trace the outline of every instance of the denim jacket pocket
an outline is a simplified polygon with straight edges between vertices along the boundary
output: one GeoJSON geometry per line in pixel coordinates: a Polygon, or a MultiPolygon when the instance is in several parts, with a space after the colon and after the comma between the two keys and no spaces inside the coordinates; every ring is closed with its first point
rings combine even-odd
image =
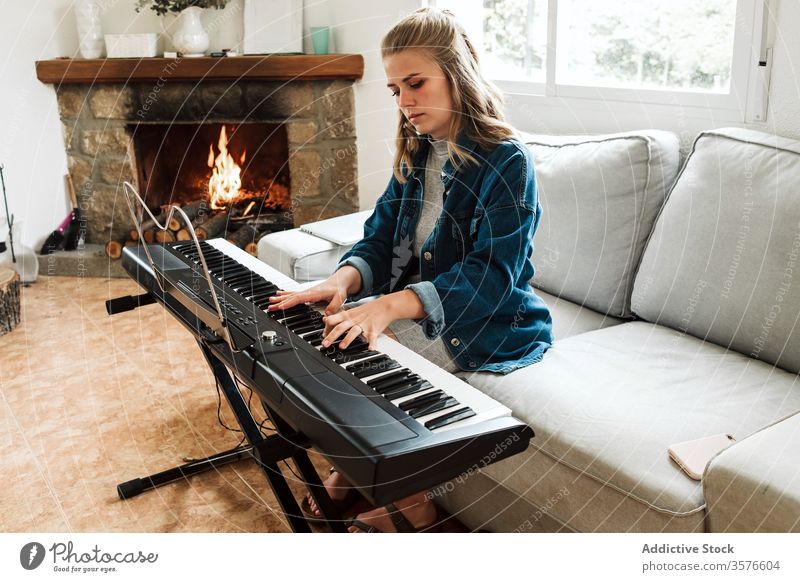
{"type": "Polygon", "coordinates": [[[455,218],[452,220],[451,231],[451,235],[457,252],[459,256],[459,260],[463,259],[466,253],[469,249],[471,245],[471,231],[470,227],[471,217],[465,217],[463,218],[455,218]]]}
{"type": "Polygon", "coordinates": [[[478,231],[483,217],[483,212],[477,212],[472,218],[470,222],[469,233],[472,240],[476,240],[478,235],[478,231]]]}

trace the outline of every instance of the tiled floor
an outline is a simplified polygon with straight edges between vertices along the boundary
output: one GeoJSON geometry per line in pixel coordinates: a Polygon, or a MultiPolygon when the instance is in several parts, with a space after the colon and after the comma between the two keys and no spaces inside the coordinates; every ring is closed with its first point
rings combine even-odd
{"type": "MultiPolygon", "coordinates": [[[[246,462],[158,489],[125,502],[116,497],[116,484],[179,464],[183,457],[200,457],[235,446],[239,439],[217,423],[217,398],[209,371],[192,337],[157,304],[109,318],[104,309],[105,299],[138,292],[132,280],[47,277],[24,289],[22,325],[0,339],[0,435],[3,451],[1,465],[7,486],[0,493],[0,529],[4,531],[287,531],[286,525],[256,465],[246,462]]],[[[229,426],[235,422],[223,407],[223,417],[229,426]]]]}
{"type": "MultiPolygon", "coordinates": [[[[217,396],[209,370],[191,335],[157,304],[109,317],[103,304],[106,299],[140,292],[132,280],[59,277],[45,277],[23,290],[21,325],[0,338],[0,471],[4,478],[0,496],[0,532],[78,532],[269,532],[289,531],[260,469],[250,460],[174,483],[123,502],[116,496],[116,484],[179,465],[184,457],[199,458],[236,446],[240,436],[221,427],[217,419],[217,396]]],[[[221,416],[228,426],[236,426],[224,403],[221,416]]],[[[320,456],[312,455],[321,475],[328,465],[320,456]]],[[[295,481],[291,485],[299,500],[304,488],[295,481]]]]}

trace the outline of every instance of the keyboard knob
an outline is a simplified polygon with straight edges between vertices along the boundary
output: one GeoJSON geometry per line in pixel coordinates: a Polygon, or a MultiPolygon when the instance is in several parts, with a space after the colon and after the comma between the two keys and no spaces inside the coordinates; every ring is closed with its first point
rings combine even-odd
{"type": "Polygon", "coordinates": [[[272,343],[276,341],[278,335],[277,332],[273,331],[264,331],[261,335],[262,340],[267,341],[272,343]]]}

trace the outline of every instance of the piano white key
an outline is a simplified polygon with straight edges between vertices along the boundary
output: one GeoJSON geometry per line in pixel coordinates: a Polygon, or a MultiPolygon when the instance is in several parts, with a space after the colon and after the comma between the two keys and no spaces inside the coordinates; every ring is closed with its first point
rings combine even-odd
{"type": "MultiPolygon", "coordinates": [[[[511,410],[448,372],[440,368],[415,352],[396,341],[383,335],[378,338],[376,349],[392,358],[430,382],[436,389],[440,389],[450,396],[454,397],[459,403],[459,407],[468,406],[477,414],[473,417],[445,426],[433,432],[439,432],[484,421],[489,419],[511,415],[511,410]]],[[[430,418],[434,418],[451,411],[450,410],[432,414],[430,418]]],[[[420,393],[399,399],[399,403],[423,393],[420,393]]]]}
{"type": "MultiPolygon", "coordinates": [[[[458,400],[458,408],[467,406],[477,413],[473,417],[459,421],[433,431],[440,432],[485,421],[489,419],[512,415],[510,409],[494,400],[450,373],[440,368],[415,352],[382,334],[377,341],[376,350],[390,357],[432,384],[433,388],[395,400],[393,404],[399,404],[411,398],[439,389],[458,400]]],[[[212,239],[207,241],[212,246],[284,290],[294,291],[311,286],[318,282],[300,284],[224,239],[212,239]]],[[[417,419],[422,423],[450,412],[454,409],[448,409],[417,419]]],[[[363,379],[368,380],[397,371],[391,370],[363,379]]]]}

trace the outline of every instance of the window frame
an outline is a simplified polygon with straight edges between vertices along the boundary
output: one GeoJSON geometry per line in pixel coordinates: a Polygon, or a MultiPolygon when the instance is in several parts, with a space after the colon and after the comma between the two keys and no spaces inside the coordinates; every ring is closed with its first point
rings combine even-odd
{"type": "Polygon", "coordinates": [[[744,120],[751,78],[759,60],[758,48],[761,32],[755,30],[757,23],[756,11],[762,9],[764,0],[737,0],[731,67],[730,87],[727,94],[700,90],[655,89],[640,89],[585,85],[573,85],[556,82],[556,67],[558,38],[558,0],[548,0],[547,13],[547,49],[545,71],[545,82],[511,80],[493,77],[490,70],[488,77],[507,94],[520,96],[542,105],[551,105],[557,103],[571,104],[579,107],[607,111],[611,108],[615,109],[621,104],[653,105],[662,108],[690,108],[714,114],[721,120],[736,121],[744,120]]]}

